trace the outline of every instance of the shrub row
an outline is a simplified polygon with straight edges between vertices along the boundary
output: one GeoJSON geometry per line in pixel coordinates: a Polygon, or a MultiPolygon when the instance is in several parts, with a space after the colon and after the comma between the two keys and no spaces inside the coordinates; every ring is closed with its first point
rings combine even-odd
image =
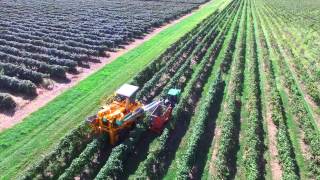
{"type": "Polygon", "coordinates": [[[232,10],[238,3],[230,3],[228,7],[227,7],[217,15],[218,19],[213,26],[208,26],[211,28],[210,32],[205,36],[205,40],[210,39],[210,40],[201,44],[196,47],[194,51],[191,55],[186,61],[187,63],[183,64],[181,68],[177,71],[171,79],[167,86],[165,87],[160,95],[161,97],[165,96],[167,91],[172,87],[180,88],[177,82],[181,80],[181,77],[188,77],[192,75],[194,67],[188,70],[187,67],[192,65],[203,59],[206,59],[201,62],[201,67],[204,68],[208,65],[202,62],[207,62],[211,59],[216,57],[223,43],[225,37],[221,34],[226,34],[231,24],[230,19],[224,23],[220,22],[224,20],[229,16],[233,18],[235,11],[232,10]],[[232,13],[228,12],[232,11],[232,13]]]}
{"type": "Polygon", "coordinates": [[[106,163],[97,176],[96,179],[112,179],[117,177],[121,177],[121,176],[124,172],[124,163],[129,153],[133,151],[137,142],[138,142],[142,134],[142,133],[146,131],[148,127],[144,124],[139,124],[139,126],[134,129],[130,134],[128,140],[127,140],[119,145],[113,149],[106,163]]]}
{"type": "Polygon", "coordinates": [[[30,58],[24,58],[13,55],[6,54],[2,52],[0,52],[0,62],[9,63],[11,63],[17,65],[22,65],[29,69],[31,69],[45,74],[49,74],[51,78],[52,77],[59,78],[63,79],[66,78],[66,70],[63,66],[55,65],[50,65],[46,63],[37,61],[30,58]]]}
{"type": "MultiPolygon", "coordinates": [[[[104,51],[114,48],[127,43],[135,38],[143,36],[154,27],[159,26],[176,18],[198,7],[200,3],[172,2],[157,2],[155,7],[150,3],[139,1],[133,2],[129,1],[125,1],[120,5],[114,1],[94,3],[88,1],[80,6],[84,9],[89,6],[102,13],[96,15],[94,19],[85,15],[88,11],[79,11],[67,10],[63,7],[57,22],[56,15],[56,9],[51,9],[46,12],[45,18],[33,20],[27,25],[18,17],[15,14],[7,13],[12,11],[11,6],[6,6],[2,13],[3,17],[7,17],[11,19],[9,24],[7,19],[0,20],[1,26],[5,28],[0,36],[1,44],[5,44],[10,48],[24,49],[26,52],[17,56],[26,57],[36,60],[45,60],[49,63],[68,67],[73,70],[77,64],[73,61],[78,61],[78,65],[83,65],[82,60],[92,60],[97,61],[97,59],[88,59],[89,56],[105,55],[104,51]],[[77,20],[70,20],[70,18],[62,18],[70,14],[76,15],[77,20]],[[118,8],[118,11],[111,11],[110,7],[118,8]],[[132,13],[136,14],[133,18],[130,14],[132,13]],[[104,18],[107,12],[108,18],[104,18]],[[67,28],[64,24],[68,24],[67,28]]],[[[30,6],[33,7],[40,5],[34,2],[30,2],[30,4],[25,4],[26,7],[30,6]]],[[[32,17],[39,14],[32,11],[27,13],[32,17]]],[[[70,6],[76,6],[72,2],[68,2],[70,6]]],[[[46,1],[43,6],[49,5],[46,1]]],[[[22,13],[26,9],[20,9],[22,13]]],[[[58,2],[57,6],[61,6],[58,2]]]]}
{"type": "Polygon", "coordinates": [[[285,61],[292,60],[287,64],[294,64],[290,67],[294,67],[295,73],[300,80],[305,86],[304,87],[308,95],[310,95],[314,102],[319,106],[320,106],[320,90],[318,89],[319,83],[319,78],[315,77],[317,76],[317,72],[312,64],[304,57],[300,55],[297,49],[293,46],[292,42],[292,38],[289,38],[285,37],[283,32],[280,32],[281,28],[280,26],[279,28],[279,21],[274,21],[275,18],[272,12],[266,8],[265,9],[266,13],[268,13],[270,17],[269,19],[272,24],[274,25],[275,29],[278,33],[277,39],[283,43],[286,43],[286,46],[283,46],[284,49],[288,57],[285,61]],[[313,70],[312,73],[308,73],[312,70],[313,70]]]}
{"type": "MultiPolygon", "coordinates": [[[[283,81],[283,85],[288,91],[288,99],[291,106],[287,107],[294,115],[301,129],[304,133],[304,141],[310,148],[310,153],[312,157],[308,159],[308,168],[310,172],[309,176],[314,177],[312,176],[319,177],[320,175],[320,169],[318,165],[320,162],[320,146],[318,145],[320,142],[320,137],[319,130],[315,127],[314,122],[315,121],[312,115],[308,112],[308,108],[303,95],[299,88],[298,84],[293,76],[293,75],[288,66],[284,61],[279,60],[274,62],[274,65],[280,70],[279,72],[284,78],[285,76],[286,81],[283,81]]],[[[277,47],[277,53],[281,59],[287,58],[284,52],[283,47],[277,39],[275,39],[276,37],[270,29],[270,22],[263,17],[261,18],[265,23],[266,28],[270,33],[270,39],[271,43],[277,47]]]]}
{"type": "Polygon", "coordinates": [[[166,126],[163,132],[160,137],[155,140],[157,140],[157,144],[148,155],[146,160],[142,162],[142,165],[138,168],[137,173],[138,177],[148,177],[153,179],[155,178],[159,178],[158,175],[162,170],[162,165],[161,159],[166,156],[167,152],[166,151],[169,142],[168,142],[170,135],[175,128],[175,124],[182,121],[187,121],[188,117],[191,117],[193,111],[192,108],[195,108],[195,104],[197,103],[197,99],[189,100],[193,97],[200,96],[204,83],[208,77],[213,66],[212,65],[215,61],[215,57],[219,51],[219,49],[215,49],[221,47],[223,41],[219,40],[223,39],[228,31],[232,21],[232,17],[227,21],[220,24],[221,31],[212,44],[208,50],[200,64],[196,68],[195,72],[191,73],[192,77],[185,88],[178,104],[173,111],[171,120],[166,126]]]}
{"type": "Polygon", "coordinates": [[[51,178],[49,179],[54,179],[58,178],[71,163],[73,159],[75,159],[83,150],[86,146],[88,142],[92,140],[93,137],[90,134],[91,130],[86,123],[82,123],[81,125],[71,131],[66,136],[62,138],[58,145],[53,150],[42,159],[38,162],[31,166],[23,175],[22,179],[33,179],[37,178],[46,179],[51,178]]]}
{"type": "MultiPolygon", "coordinates": [[[[55,178],[60,173],[68,166],[64,165],[63,167],[55,168],[59,170],[50,169],[48,170],[44,166],[44,164],[49,164],[49,162],[54,163],[59,159],[53,156],[57,156],[57,152],[66,151],[67,148],[62,146],[61,142],[55,150],[49,154],[40,162],[33,168],[29,170],[25,176],[25,179],[35,177],[41,174],[45,171],[55,171],[54,176],[55,178]]],[[[189,39],[185,37],[191,36],[190,32],[173,45],[163,54],[143,70],[142,72],[151,72],[151,76],[150,74],[145,75],[140,72],[132,81],[138,84],[142,84],[146,81],[152,77],[152,73],[154,70],[155,64],[158,64],[155,66],[161,66],[163,60],[161,58],[166,56],[172,54],[171,49],[175,49],[176,52],[179,48],[179,45],[184,45],[184,42],[189,39]]],[[[79,173],[80,167],[84,164],[86,160],[92,158],[90,157],[96,150],[96,146],[95,140],[90,143],[80,156],[73,161],[72,162],[68,169],[66,169],[65,173],[60,176],[61,179],[72,179],[75,174],[79,173]]],[[[146,127],[144,127],[144,124],[140,124],[134,131],[130,132],[130,138],[128,139],[119,146],[113,149],[114,156],[118,156],[127,152],[123,148],[131,147],[134,148],[134,144],[131,140],[139,141],[139,136],[145,131],[146,127]]],[[[68,136],[71,136],[75,138],[79,131],[83,131],[84,126],[83,128],[78,128],[72,131],[68,136]]],[[[66,139],[71,139],[66,136],[62,141],[66,139]]],[[[114,162],[110,162],[108,163],[114,164],[114,162]]],[[[193,30],[192,33],[197,32],[193,30]]],[[[120,165],[114,167],[120,167],[120,165]]],[[[125,157],[124,155],[120,157],[125,157]]]]}
{"type": "MultiPolygon", "coordinates": [[[[209,119],[210,114],[212,107],[215,103],[218,97],[219,93],[222,93],[223,81],[221,73],[228,71],[232,53],[233,52],[229,51],[234,49],[237,32],[234,25],[232,30],[230,30],[226,36],[219,41],[222,44],[212,52],[219,53],[216,61],[217,65],[214,66],[219,67],[218,73],[216,75],[213,71],[211,75],[215,77],[209,77],[208,86],[208,90],[205,96],[201,100],[199,109],[199,113],[195,115],[196,117],[195,122],[192,133],[188,140],[187,148],[183,155],[181,160],[179,160],[178,169],[177,174],[179,179],[186,179],[191,178],[190,175],[191,171],[195,164],[199,151],[199,144],[202,139],[205,132],[206,125],[209,119]],[[217,50],[222,48],[220,52],[217,50]],[[223,42],[226,45],[222,45],[223,42]]],[[[228,19],[235,21],[239,15],[234,14],[240,11],[234,11],[229,15],[232,16],[228,19]]],[[[236,3],[239,5],[235,9],[239,8],[240,3],[236,3]]]]}
{"type": "MultiPolygon", "coordinates": [[[[70,57],[64,56],[58,56],[57,54],[52,54],[56,51],[40,47],[38,47],[31,45],[28,46],[33,46],[33,48],[29,47],[25,44],[18,43],[9,41],[4,41],[7,43],[2,43],[6,45],[5,47],[0,47],[0,50],[8,54],[9,54],[21,57],[27,57],[35,60],[44,62],[49,64],[65,66],[69,68],[70,69],[75,69],[77,63],[72,60],[70,60],[70,57]],[[44,49],[48,51],[44,55],[43,51],[45,50],[41,50],[39,49],[44,49]],[[56,55],[58,57],[53,57],[56,55]],[[67,59],[64,58],[68,57],[67,58],[67,59]]],[[[1,44],[1,39],[0,42],[1,44]]]]}
{"type": "Polygon", "coordinates": [[[72,160],[72,162],[70,165],[59,178],[59,180],[66,180],[70,179],[70,180],[74,179],[75,176],[80,173],[83,168],[93,160],[92,156],[95,154],[100,147],[102,142],[97,139],[94,139],[91,143],[86,146],[86,147],[76,159],[72,160]]]}
{"type": "MultiPolygon", "coordinates": [[[[164,67],[153,76],[151,80],[144,84],[144,86],[141,90],[137,95],[137,98],[140,99],[144,98],[147,102],[151,98],[149,97],[144,96],[153,90],[151,89],[157,88],[159,92],[161,89],[161,87],[155,85],[159,80],[163,80],[160,78],[164,77],[168,80],[171,76],[176,75],[176,71],[179,69],[181,64],[185,64],[191,60],[190,56],[191,57],[195,57],[195,53],[199,53],[199,50],[194,48],[199,48],[204,44],[200,43],[199,45],[199,42],[207,41],[209,36],[210,36],[213,31],[209,28],[211,23],[214,22],[215,17],[213,20],[209,22],[209,24],[205,26],[193,36],[192,36],[187,39],[191,39],[186,43],[184,44],[182,48],[180,48],[178,52],[172,56],[168,62],[165,67],[164,67]]],[[[164,87],[165,83],[163,83],[164,87]]]]}
{"type": "Polygon", "coordinates": [[[22,66],[18,66],[13,64],[7,63],[1,63],[0,61],[0,71],[1,69],[3,73],[8,76],[12,76],[16,77],[20,79],[29,80],[33,82],[34,83],[39,84],[43,81],[43,77],[45,77],[47,76],[43,74],[35,71],[33,71],[22,66]]]}
{"type": "Polygon", "coordinates": [[[21,93],[28,96],[33,96],[37,95],[36,86],[35,84],[28,80],[22,80],[4,75],[1,75],[0,73],[0,89],[4,90],[8,90],[8,91],[17,93],[21,93]]]}
{"type": "Polygon", "coordinates": [[[200,23],[193,29],[175,43],[172,45],[163,53],[156,59],[154,60],[133,78],[130,83],[138,86],[141,87],[145,86],[145,82],[146,84],[152,77],[157,76],[154,74],[158,74],[161,69],[164,69],[165,64],[169,64],[173,63],[170,61],[174,61],[174,58],[171,58],[176,54],[182,54],[179,52],[183,52],[182,50],[185,46],[185,44],[189,44],[194,39],[190,38],[198,35],[197,34],[201,32],[205,26],[204,24],[206,24],[210,22],[210,17],[214,16],[218,12],[215,12],[207,18],[201,23],[200,23]]]}
{"type": "Polygon", "coordinates": [[[5,93],[0,93],[0,110],[11,110],[15,108],[16,106],[16,104],[12,97],[9,94],[5,93]]]}
{"type": "Polygon", "coordinates": [[[75,46],[65,44],[61,45],[58,44],[53,42],[47,42],[43,40],[31,39],[30,38],[28,39],[17,36],[17,34],[14,35],[9,32],[6,31],[6,33],[0,35],[1,41],[2,42],[4,41],[2,40],[11,41],[17,43],[27,44],[39,47],[51,48],[55,48],[59,50],[62,50],[68,52],[73,52],[78,54],[97,55],[96,51],[88,48],[89,49],[86,48],[75,46]]]}
{"type": "Polygon", "coordinates": [[[132,152],[135,148],[143,133],[147,128],[148,127],[144,124],[139,124],[129,133],[129,138],[124,141],[124,142],[112,149],[112,151],[107,161],[103,167],[100,170],[98,174],[95,178],[97,180],[112,179],[116,179],[119,177],[123,176],[124,170],[124,162],[127,158],[130,152],[132,152]]]}
{"type": "Polygon", "coordinates": [[[235,47],[236,50],[233,54],[233,62],[226,96],[224,104],[224,112],[220,121],[221,136],[218,142],[218,151],[215,163],[216,173],[217,178],[222,179],[228,179],[234,172],[233,168],[229,162],[232,161],[233,156],[235,148],[237,143],[238,121],[239,112],[241,111],[241,97],[243,78],[244,60],[245,38],[246,8],[246,4],[244,0],[244,5],[240,8],[241,12],[241,18],[237,17],[241,20],[238,30],[238,34],[235,47]]]}
{"type": "Polygon", "coordinates": [[[247,179],[259,179],[263,177],[263,146],[264,148],[263,139],[263,124],[260,104],[259,83],[259,75],[257,58],[256,53],[256,46],[254,36],[254,31],[252,13],[252,5],[251,1],[248,1],[247,10],[246,37],[246,61],[245,66],[246,68],[244,80],[246,85],[244,89],[245,95],[244,93],[245,99],[244,110],[246,113],[242,119],[247,123],[243,132],[245,135],[243,142],[243,152],[242,163],[243,161],[244,174],[247,179]]]}
{"type": "Polygon", "coordinates": [[[187,148],[179,162],[177,172],[177,179],[186,179],[190,178],[190,174],[198,155],[200,142],[203,140],[203,136],[206,131],[207,120],[210,120],[210,112],[217,99],[218,96],[222,89],[223,83],[222,79],[221,74],[215,75],[216,76],[214,81],[210,81],[208,86],[208,90],[204,96],[199,103],[200,105],[198,114],[196,114],[196,122],[192,128],[193,130],[191,135],[188,139],[187,148]]]}
{"type": "MultiPolygon", "coordinates": [[[[142,131],[134,131],[130,134],[129,139],[122,143],[118,146],[114,148],[105,165],[101,170],[96,178],[97,179],[112,179],[117,177],[121,177],[121,176],[124,172],[124,164],[123,164],[127,158],[127,157],[131,151],[132,152],[135,147],[136,143],[140,138],[142,134],[147,128],[148,127],[140,123],[139,127],[142,131]]],[[[176,72],[176,74],[183,74],[184,72],[185,71],[180,71],[181,69],[185,70],[182,65],[179,70],[180,73],[176,72]]],[[[188,34],[187,36],[186,34],[185,38],[189,38],[188,34]]],[[[165,87],[169,86],[170,83],[165,86],[165,87]]],[[[189,65],[184,67],[189,67],[190,69],[189,65]]],[[[182,87],[183,89],[183,84],[182,87]]]]}
{"type": "Polygon", "coordinates": [[[264,105],[269,107],[271,114],[271,118],[273,122],[277,127],[276,140],[277,149],[279,154],[279,160],[283,169],[282,178],[285,179],[299,179],[299,175],[298,168],[293,147],[290,138],[282,104],[283,104],[278,90],[275,82],[275,77],[274,73],[270,64],[270,58],[275,58],[270,55],[270,57],[267,50],[268,49],[265,37],[259,20],[256,16],[255,10],[253,10],[253,14],[255,30],[256,40],[258,55],[260,62],[265,69],[261,70],[264,73],[261,73],[266,79],[265,83],[268,88],[265,88],[264,92],[265,91],[267,103],[264,105]]]}

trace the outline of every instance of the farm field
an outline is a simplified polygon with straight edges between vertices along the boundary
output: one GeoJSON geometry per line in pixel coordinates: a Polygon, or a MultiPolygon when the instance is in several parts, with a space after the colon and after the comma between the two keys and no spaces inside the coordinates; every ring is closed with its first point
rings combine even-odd
{"type": "Polygon", "coordinates": [[[55,82],[67,82],[71,80],[68,74],[79,74],[84,69],[90,68],[92,64],[99,63],[103,57],[109,57],[108,51],[110,52],[138,38],[142,38],[153,28],[158,27],[189,12],[205,2],[205,0],[189,1],[146,1],[142,0],[130,1],[78,1],[78,4],[71,1],[22,1],[1,1],[0,28],[0,67],[1,71],[0,80],[1,84],[0,89],[0,95],[1,109],[8,110],[21,106],[19,102],[25,99],[33,99],[45,89],[51,89],[55,82]]]}
{"type": "Polygon", "coordinates": [[[222,5],[228,1],[217,1],[211,2],[193,15],[172,27],[160,33],[149,41],[111,63],[85,80],[75,87],[62,94],[53,101],[28,117],[23,122],[8,130],[1,132],[0,144],[1,148],[1,165],[0,171],[1,177],[6,178],[16,177],[22,173],[25,169],[41,159],[43,155],[48,154],[60,140],[65,135],[84,121],[87,116],[95,112],[99,107],[102,98],[111,94],[119,86],[123,83],[129,80],[146,65],[163,52],[173,43],[193,28],[206,17],[218,9],[222,5]],[[123,74],[121,68],[126,69],[127,74],[123,74]],[[11,158],[7,154],[12,154],[11,158]],[[28,150],[33,149],[33,151],[28,150]]]}
{"type": "Polygon", "coordinates": [[[106,66],[25,119],[22,123],[0,133],[0,179],[192,179],[320,179],[320,63],[319,55],[320,43],[319,29],[320,21],[316,18],[320,13],[320,2],[313,0],[298,0],[293,2],[288,0],[217,0],[210,2],[179,23],[163,31],[155,37],[106,66]],[[179,88],[182,92],[169,121],[159,135],[150,131],[145,121],[139,122],[126,138],[113,147],[106,140],[92,136],[90,127],[84,122],[84,118],[97,112],[100,104],[117,88],[125,82],[141,87],[134,98],[146,103],[158,98],[164,98],[170,88],[179,88]]]}

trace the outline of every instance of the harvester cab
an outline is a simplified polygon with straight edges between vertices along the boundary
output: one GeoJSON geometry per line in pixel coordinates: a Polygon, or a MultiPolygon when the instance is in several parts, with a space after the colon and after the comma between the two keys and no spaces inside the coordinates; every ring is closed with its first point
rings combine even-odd
{"type": "Polygon", "coordinates": [[[125,105],[125,107],[126,111],[130,111],[131,107],[136,105],[140,103],[139,102],[135,102],[135,99],[134,101],[133,97],[139,88],[139,87],[127,84],[123,84],[115,93],[115,97],[116,101],[121,103],[122,101],[125,105]]]}
{"type": "Polygon", "coordinates": [[[179,98],[180,90],[176,89],[170,89],[165,100],[156,100],[150,103],[145,105],[138,101],[133,98],[139,87],[127,84],[124,84],[116,91],[113,99],[99,111],[96,115],[88,117],[86,121],[91,127],[95,134],[107,134],[111,145],[115,145],[119,140],[121,135],[123,135],[131,129],[133,128],[137,121],[142,120],[146,113],[150,113],[150,117],[147,121],[149,122],[149,127],[152,131],[160,133],[162,130],[165,124],[170,118],[173,109],[179,98]]]}

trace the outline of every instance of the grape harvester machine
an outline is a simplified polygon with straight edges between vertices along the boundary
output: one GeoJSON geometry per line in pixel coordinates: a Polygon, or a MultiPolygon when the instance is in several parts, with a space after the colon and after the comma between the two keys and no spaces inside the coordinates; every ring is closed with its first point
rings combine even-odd
{"type": "Polygon", "coordinates": [[[115,95],[112,99],[108,104],[103,106],[101,110],[95,115],[87,118],[86,121],[91,127],[95,134],[107,134],[111,145],[115,145],[119,140],[122,134],[126,132],[135,127],[135,124],[147,117],[147,122],[150,130],[160,134],[166,122],[170,119],[172,111],[178,100],[180,93],[180,89],[170,89],[167,94],[166,98],[162,99],[155,100],[148,104],[144,104],[137,100],[133,98],[139,87],[127,84],[123,84],[115,93],[115,95]]]}

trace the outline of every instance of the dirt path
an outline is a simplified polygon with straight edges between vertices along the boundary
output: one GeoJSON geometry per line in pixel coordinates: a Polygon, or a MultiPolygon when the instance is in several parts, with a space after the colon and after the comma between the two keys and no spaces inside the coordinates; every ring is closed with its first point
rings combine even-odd
{"type": "Polygon", "coordinates": [[[68,83],[54,83],[53,88],[50,90],[42,89],[38,89],[38,95],[35,99],[31,100],[25,100],[18,97],[14,97],[18,104],[18,106],[15,113],[0,113],[0,132],[6,129],[11,127],[20,122],[29,115],[45,105],[63,92],[79,83],[79,82],[105,66],[122,55],[144,43],[152,38],[165,29],[170,27],[178,23],[184,19],[192,15],[196,10],[200,9],[208,3],[206,3],[201,5],[190,13],[182,16],[179,18],[173,21],[158,28],[153,29],[152,31],[141,39],[137,39],[132,42],[128,45],[125,45],[123,49],[119,49],[118,51],[114,52],[107,52],[111,56],[108,58],[101,58],[101,63],[90,63],[90,68],[88,69],[82,68],[78,70],[82,73],[75,75],[71,74],[67,74],[68,79],[72,81],[68,83]]]}
{"type": "Polygon", "coordinates": [[[218,152],[219,141],[220,139],[221,134],[221,130],[218,124],[217,124],[214,134],[213,147],[212,145],[213,149],[211,159],[209,163],[209,174],[208,179],[212,178],[216,173],[217,175],[216,171],[215,164],[218,152]]]}
{"type": "Polygon", "coordinates": [[[278,152],[277,145],[276,135],[278,130],[277,129],[276,125],[273,123],[270,110],[270,105],[268,105],[267,108],[266,118],[268,135],[268,141],[269,139],[268,145],[268,149],[270,153],[270,163],[271,171],[273,179],[281,179],[282,175],[282,169],[278,158],[279,158],[278,152]]]}

